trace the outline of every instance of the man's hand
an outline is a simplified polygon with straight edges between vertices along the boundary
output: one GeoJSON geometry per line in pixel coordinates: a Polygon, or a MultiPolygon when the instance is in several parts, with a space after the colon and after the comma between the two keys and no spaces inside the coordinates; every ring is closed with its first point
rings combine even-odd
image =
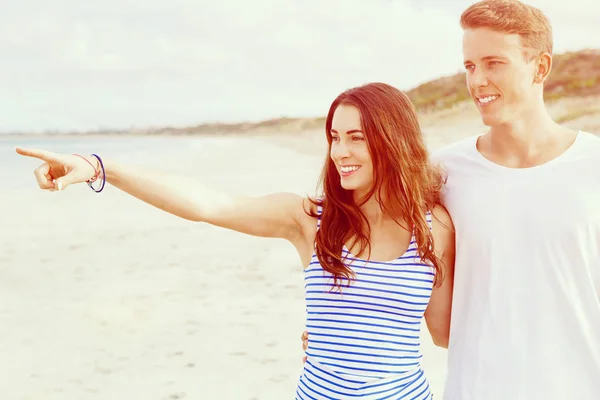
{"type": "MultiPolygon", "coordinates": [[[[305,330],[302,334],[301,338],[302,342],[302,348],[305,352],[308,348],[308,332],[306,331],[305,330]]],[[[302,360],[304,364],[306,362],[307,358],[307,356],[304,356],[302,360]]]]}

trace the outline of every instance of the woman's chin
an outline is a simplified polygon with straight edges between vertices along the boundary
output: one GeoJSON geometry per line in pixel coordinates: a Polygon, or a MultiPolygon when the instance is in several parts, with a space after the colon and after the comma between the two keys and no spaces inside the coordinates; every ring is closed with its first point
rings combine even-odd
{"type": "Polygon", "coordinates": [[[344,182],[342,180],[341,185],[342,189],[343,189],[352,193],[354,198],[359,198],[365,194],[370,190],[370,186],[366,185],[362,185],[354,183],[344,182]]]}
{"type": "Polygon", "coordinates": [[[341,182],[341,186],[344,190],[353,191],[358,189],[362,186],[354,182],[348,180],[342,179],[341,182]]]}

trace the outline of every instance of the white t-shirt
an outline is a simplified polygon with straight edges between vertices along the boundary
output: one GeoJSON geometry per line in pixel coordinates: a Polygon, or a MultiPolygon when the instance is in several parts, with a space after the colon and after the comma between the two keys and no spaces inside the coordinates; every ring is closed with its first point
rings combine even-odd
{"type": "Polygon", "coordinates": [[[579,132],[576,141],[565,153],[544,165],[521,169],[505,168],[488,160],[476,150],[476,137],[471,137],[436,152],[432,157],[443,164],[448,174],[444,203],[452,218],[456,231],[456,267],[448,361],[448,371],[444,400],[600,400],[600,139],[590,133],[579,132]]]}

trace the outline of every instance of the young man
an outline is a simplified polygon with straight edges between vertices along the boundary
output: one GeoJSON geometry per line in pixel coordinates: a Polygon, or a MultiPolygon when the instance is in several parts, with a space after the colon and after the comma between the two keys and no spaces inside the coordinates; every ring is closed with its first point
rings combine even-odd
{"type": "Polygon", "coordinates": [[[515,0],[484,0],[469,7],[460,18],[464,30],[463,47],[468,89],[488,130],[485,134],[463,140],[436,153],[434,157],[444,165],[448,175],[444,204],[453,219],[456,231],[456,266],[448,362],[448,372],[444,400],[528,400],[599,399],[600,392],[600,139],[588,133],[568,130],[553,121],[546,110],[543,99],[543,88],[552,67],[552,32],[550,23],[541,11],[515,0]]]}
{"type": "Polygon", "coordinates": [[[552,67],[552,32],[550,23],[540,10],[514,0],[485,0],[474,4],[463,13],[460,23],[464,30],[463,50],[469,91],[488,130],[485,134],[463,140],[437,152],[433,157],[443,164],[448,174],[444,203],[453,220],[456,233],[456,264],[445,400],[595,400],[600,398],[600,139],[586,132],[573,132],[553,122],[544,105],[543,88],[552,67]]]}

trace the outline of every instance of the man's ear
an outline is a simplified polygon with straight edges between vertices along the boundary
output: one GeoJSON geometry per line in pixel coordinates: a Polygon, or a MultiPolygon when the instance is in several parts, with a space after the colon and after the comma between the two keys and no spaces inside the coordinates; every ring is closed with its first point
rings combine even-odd
{"type": "Polygon", "coordinates": [[[535,82],[541,84],[545,82],[549,75],[551,71],[552,65],[552,57],[549,53],[544,53],[535,59],[536,64],[536,73],[534,79],[535,82]]]}

